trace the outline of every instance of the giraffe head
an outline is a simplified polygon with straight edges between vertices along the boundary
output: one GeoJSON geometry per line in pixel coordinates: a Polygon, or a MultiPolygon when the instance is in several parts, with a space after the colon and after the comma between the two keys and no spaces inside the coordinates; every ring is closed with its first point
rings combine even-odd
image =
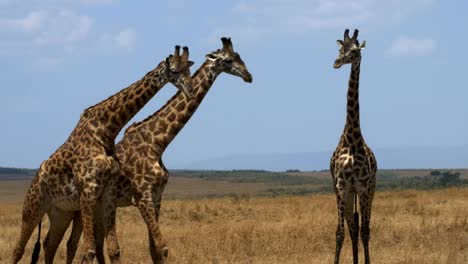
{"type": "Polygon", "coordinates": [[[246,82],[251,83],[253,79],[245,64],[238,53],[234,51],[230,38],[221,38],[223,48],[211,53],[207,54],[206,58],[211,61],[215,64],[215,68],[220,72],[225,72],[242,78],[246,82]]]}
{"type": "Polygon", "coordinates": [[[365,40],[361,45],[357,39],[358,33],[359,32],[356,28],[353,35],[350,39],[349,34],[349,29],[346,29],[344,33],[344,40],[337,40],[337,44],[340,46],[338,58],[335,61],[334,66],[335,70],[345,64],[359,62],[361,59],[361,50],[365,48],[365,40]]]}
{"type": "Polygon", "coordinates": [[[165,63],[166,65],[164,73],[164,77],[170,82],[177,88],[187,95],[187,97],[192,98],[194,95],[191,78],[190,67],[195,63],[188,60],[189,54],[188,48],[184,46],[182,55],[180,55],[180,46],[176,45],[174,55],[167,56],[165,63]]]}

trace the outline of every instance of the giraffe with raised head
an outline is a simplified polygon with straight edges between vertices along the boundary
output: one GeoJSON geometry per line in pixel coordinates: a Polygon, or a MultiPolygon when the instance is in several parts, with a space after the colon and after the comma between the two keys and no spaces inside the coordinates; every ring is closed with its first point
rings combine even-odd
{"type": "Polygon", "coordinates": [[[352,37],[349,37],[349,30],[347,29],[344,34],[344,40],[336,40],[340,48],[338,57],[333,65],[336,70],[345,64],[351,64],[351,72],[349,82],[347,97],[347,114],[345,127],[338,145],[332,156],[330,164],[330,168],[333,179],[337,202],[338,212],[338,222],[336,234],[335,264],[339,263],[340,253],[344,239],[344,221],[346,220],[352,243],[353,255],[353,263],[358,264],[358,254],[359,230],[365,253],[365,264],[370,263],[369,248],[370,228],[369,230],[372,203],[375,190],[376,178],[377,164],[374,154],[365,142],[360,127],[359,104],[359,83],[361,56],[361,51],[365,46],[365,40],[361,45],[357,39],[358,31],[356,28],[352,37]],[[359,224],[358,204],[361,214],[360,222],[361,228],[359,224]]]}
{"type": "MultiPolygon", "coordinates": [[[[193,63],[188,61],[188,50],[184,47],[184,53],[180,55],[180,47],[176,45],[175,54],[168,57],[140,80],[100,103],[86,109],[82,114],[78,123],[65,143],[58,148],[47,160],[42,163],[26,195],[23,206],[21,231],[19,239],[14,249],[11,262],[16,263],[22,258],[25,246],[36,226],[40,225],[42,217],[48,211],[52,225],[58,232],[53,233],[45,240],[50,246],[61,241],[56,239],[63,236],[64,229],[53,224],[63,221],[70,222],[65,219],[52,219],[51,214],[58,214],[62,217],[72,219],[74,211],[80,210],[83,227],[84,241],[81,249],[80,263],[93,263],[96,248],[95,231],[102,227],[108,235],[114,225],[115,219],[115,209],[112,188],[105,188],[111,179],[117,177],[120,167],[116,153],[115,138],[123,127],[166,83],[170,82],[189,96],[193,97],[189,66],[193,63]],[[100,214],[95,214],[99,205],[102,209],[100,214]]],[[[118,245],[111,244],[110,247],[116,255],[110,258],[118,260],[118,245]]],[[[54,258],[46,253],[46,263],[52,263],[54,258]]]]}
{"type": "MultiPolygon", "coordinates": [[[[193,115],[210,89],[219,74],[223,72],[242,78],[245,82],[252,83],[252,76],[238,53],[234,51],[231,40],[227,38],[222,38],[223,48],[206,55],[206,60],[200,68],[192,75],[192,83],[194,91],[194,100],[179,92],[175,95],[159,110],[144,120],[133,124],[127,129],[121,141],[116,145],[118,158],[121,162],[121,170],[117,185],[117,207],[124,207],[132,205],[137,206],[147,226],[148,232],[150,253],[154,263],[166,263],[168,252],[166,244],[162,238],[158,222],[162,195],[168,180],[168,172],[162,161],[162,155],[164,151],[193,115]]],[[[67,263],[71,263],[81,233],[80,229],[79,216],[73,220],[73,229],[67,247],[67,263]]]]}

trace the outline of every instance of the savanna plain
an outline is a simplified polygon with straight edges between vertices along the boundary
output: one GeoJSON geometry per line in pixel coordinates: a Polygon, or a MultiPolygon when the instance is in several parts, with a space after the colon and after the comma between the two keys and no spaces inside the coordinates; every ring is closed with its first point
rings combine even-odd
{"type": "MultiPolygon", "coordinates": [[[[278,187],[278,182],[235,182],[219,179],[211,180],[200,177],[171,177],[165,193],[160,220],[162,234],[169,247],[169,263],[332,263],[334,258],[335,236],[337,217],[335,195],[329,191],[297,195],[297,185],[288,186],[292,191],[284,192],[284,186],[278,187]],[[277,187],[284,193],[275,192],[277,187]]],[[[371,259],[373,263],[468,263],[468,187],[450,187],[433,190],[386,190],[377,192],[374,201],[371,225],[371,259]]],[[[22,200],[31,179],[0,181],[0,263],[8,263],[20,229],[22,200]]],[[[137,209],[131,207],[118,209],[117,225],[123,263],[150,263],[146,227],[137,209]]],[[[342,252],[342,263],[352,263],[352,253],[348,232],[342,252]]],[[[70,230],[68,230],[55,258],[55,263],[65,263],[66,243],[70,230]]],[[[31,238],[21,263],[29,263],[32,249],[37,238],[36,231],[31,238]]],[[[312,189],[314,184],[320,186],[321,173],[300,174],[296,177],[311,177],[317,179],[304,184],[312,189]]],[[[44,216],[43,230],[47,231],[49,223],[44,216]]],[[[359,260],[363,261],[362,245],[359,260]]]]}

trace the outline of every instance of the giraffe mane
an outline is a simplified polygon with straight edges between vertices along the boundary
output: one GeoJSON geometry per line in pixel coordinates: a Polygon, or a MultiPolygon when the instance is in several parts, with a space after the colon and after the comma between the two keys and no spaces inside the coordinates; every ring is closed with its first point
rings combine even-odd
{"type": "MultiPolygon", "coordinates": [[[[136,85],[140,85],[143,79],[150,73],[154,71],[154,69],[148,72],[147,72],[143,78],[131,84],[125,88],[122,89],[118,92],[99,102],[85,109],[83,112],[87,111],[97,106],[105,103],[113,99],[118,96],[120,96],[120,93],[135,86],[136,85]]],[[[155,69],[161,65],[163,63],[165,63],[165,59],[164,61],[160,62],[155,69]]]]}
{"type": "MultiPolygon", "coordinates": [[[[152,114],[148,116],[144,119],[140,121],[135,122],[128,127],[125,131],[124,134],[125,134],[131,130],[138,128],[141,125],[156,116],[161,112],[164,107],[164,104],[161,108],[152,114]]],[[[192,76],[197,76],[205,66],[207,64],[212,62],[208,60],[206,60],[196,71],[192,76]]],[[[177,97],[178,97],[181,92],[182,91],[177,91],[177,93],[172,96],[166,103],[165,105],[172,101],[177,97]]],[[[207,78],[208,74],[205,74],[199,83],[201,83],[207,78]]]]}

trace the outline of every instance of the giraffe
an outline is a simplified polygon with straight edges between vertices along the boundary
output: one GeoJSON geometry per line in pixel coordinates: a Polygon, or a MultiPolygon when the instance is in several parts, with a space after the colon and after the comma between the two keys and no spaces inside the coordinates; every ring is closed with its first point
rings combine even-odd
{"type": "Polygon", "coordinates": [[[360,232],[365,254],[365,264],[370,263],[369,248],[370,229],[369,229],[373,196],[375,191],[377,164],[374,154],[365,142],[360,128],[359,107],[359,80],[361,57],[361,51],[365,46],[365,41],[360,45],[357,39],[358,31],[356,28],[352,37],[349,37],[349,30],[345,29],[344,40],[336,40],[340,48],[338,57],[333,65],[336,70],[345,64],[351,64],[351,72],[349,82],[347,98],[347,114],[345,127],[338,145],[331,158],[330,167],[331,173],[334,183],[334,189],[336,194],[338,213],[338,221],[336,237],[335,264],[339,263],[339,259],[344,237],[344,220],[346,220],[352,242],[353,256],[353,263],[358,264],[358,258],[359,228],[358,201],[359,201],[361,216],[361,227],[360,232]],[[354,201],[354,216],[353,213],[353,199],[354,201]]]}
{"type": "MultiPolygon", "coordinates": [[[[253,78],[238,53],[234,51],[231,40],[222,37],[223,48],[206,55],[206,60],[200,68],[192,75],[192,83],[195,95],[194,99],[190,99],[182,93],[178,92],[159,110],[142,121],[131,125],[126,131],[121,141],[116,145],[117,155],[121,162],[122,167],[117,181],[117,207],[137,206],[147,226],[150,252],[153,263],[166,263],[168,251],[166,244],[162,239],[158,223],[162,194],[168,179],[168,172],[162,161],[162,155],[164,151],[193,115],[216,79],[218,75],[223,72],[240,77],[246,82],[251,83],[253,78]]],[[[72,234],[67,244],[67,263],[71,263],[74,256],[81,231],[80,217],[74,217],[73,222],[72,234]]]]}
{"type": "MultiPolygon", "coordinates": [[[[140,80],[103,101],[84,110],[78,123],[66,141],[46,160],[41,164],[37,174],[34,178],[24,200],[22,215],[22,221],[20,237],[14,249],[11,262],[16,263],[22,258],[25,246],[36,226],[40,224],[43,215],[47,212],[52,215],[57,212],[64,212],[63,216],[72,217],[72,211],[80,210],[83,227],[84,241],[81,252],[80,263],[93,263],[96,245],[94,235],[98,223],[109,232],[115,220],[115,208],[113,204],[111,188],[104,188],[113,177],[117,177],[120,166],[117,158],[114,140],[122,128],[166,83],[170,82],[189,96],[193,97],[189,67],[194,63],[188,60],[188,48],[184,47],[184,52],[180,56],[180,46],[176,46],[174,55],[169,56],[140,80]],[[102,201],[101,217],[97,217],[95,210],[100,206],[97,201],[100,197],[102,201]]],[[[56,243],[55,238],[48,236],[47,243],[56,243]]],[[[46,263],[52,263],[54,257],[46,256],[46,263]]],[[[110,245],[110,248],[118,248],[118,245],[110,245]]]]}

